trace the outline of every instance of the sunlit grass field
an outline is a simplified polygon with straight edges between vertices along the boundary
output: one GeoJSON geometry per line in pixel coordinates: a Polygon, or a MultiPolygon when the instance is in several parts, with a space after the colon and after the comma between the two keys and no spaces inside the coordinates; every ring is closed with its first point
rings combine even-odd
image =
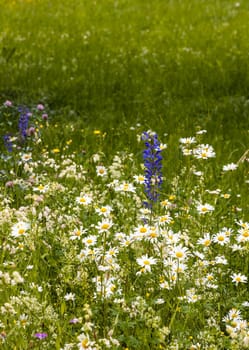
{"type": "Polygon", "coordinates": [[[132,0],[85,0],[65,1],[33,0],[0,1],[0,128],[1,132],[0,189],[0,348],[4,350],[52,349],[59,350],[95,349],[158,350],[240,350],[249,348],[249,212],[248,197],[249,175],[249,5],[248,1],[212,0],[132,0]]]}

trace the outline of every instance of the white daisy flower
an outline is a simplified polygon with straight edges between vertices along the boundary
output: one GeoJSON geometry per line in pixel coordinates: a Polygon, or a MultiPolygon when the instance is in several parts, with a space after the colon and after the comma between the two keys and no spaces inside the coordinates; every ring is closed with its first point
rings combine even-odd
{"type": "Polygon", "coordinates": [[[183,247],[180,243],[180,245],[175,246],[171,252],[170,251],[170,255],[174,258],[179,259],[177,260],[182,260],[186,259],[189,254],[188,248],[187,247],[183,247]]]}
{"type": "Polygon", "coordinates": [[[199,148],[195,148],[194,151],[195,158],[200,159],[206,159],[215,157],[216,155],[212,146],[207,144],[202,144],[197,147],[199,148]]]}
{"type": "Polygon", "coordinates": [[[232,283],[233,281],[236,285],[237,286],[239,285],[237,284],[243,283],[247,283],[247,278],[246,276],[241,274],[241,273],[234,273],[230,276],[232,279],[232,283]]]}
{"type": "Polygon", "coordinates": [[[26,222],[20,221],[13,226],[11,230],[11,234],[13,237],[17,237],[26,236],[27,234],[27,232],[30,228],[30,223],[26,222]]]}
{"type": "Polygon", "coordinates": [[[237,169],[238,167],[238,165],[234,163],[229,163],[231,164],[224,165],[222,169],[222,170],[226,172],[229,171],[233,171],[237,169]]]}
{"type": "Polygon", "coordinates": [[[141,266],[142,270],[141,272],[151,272],[151,266],[156,264],[158,260],[152,257],[148,257],[147,253],[146,255],[141,256],[141,257],[136,259],[137,263],[141,266]]]}
{"type": "Polygon", "coordinates": [[[197,205],[197,210],[199,213],[199,214],[203,215],[207,213],[212,212],[214,209],[215,208],[211,205],[207,203],[203,204],[202,205],[201,203],[197,205]]]}
{"type": "Polygon", "coordinates": [[[102,166],[96,166],[96,170],[97,176],[98,176],[102,177],[107,175],[107,171],[106,167],[102,166]]]}
{"type": "Polygon", "coordinates": [[[111,220],[105,219],[103,220],[96,225],[96,228],[101,232],[105,232],[109,230],[113,225],[113,222],[111,220]]]}
{"type": "Polygon", "coordinates": [[[92,197],[90,195],[84,194],[86,195],[80,195],[80,196],[76,198],[76,202],[81,205],[85,206],[89,205],[92,201],[92,197]]]}

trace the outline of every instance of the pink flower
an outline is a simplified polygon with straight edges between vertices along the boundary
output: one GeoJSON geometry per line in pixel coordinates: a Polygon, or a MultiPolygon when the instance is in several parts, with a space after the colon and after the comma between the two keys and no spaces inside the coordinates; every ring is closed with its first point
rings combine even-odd
{"type": "Polygon", "coordinates": [[[39,111],[43,111],[44,109],[44,105],[43,104],[39,104],[38,103],[37,108],[39,111]]]}
{"type": "Polygon", "coordinates": [[[11,107],[12,106],[12,102],[10,100],[6,100],[4,103],[4,106],[7,107],[11,107]]]}

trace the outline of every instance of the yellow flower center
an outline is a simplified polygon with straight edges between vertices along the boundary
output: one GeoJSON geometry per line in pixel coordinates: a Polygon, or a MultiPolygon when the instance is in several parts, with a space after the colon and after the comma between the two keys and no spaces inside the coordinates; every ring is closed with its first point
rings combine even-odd
{"type": "Polygon", "coordinates": [[[150,265],[150,261],[149,260],[145,260],[143,261],[144,265],[150,265]]]}
{"type": "Polygon", "coordinates": [[[242,236],[246,238],[249,237],[249,230],[245,230],[242,235],[244,235],[242,236]]]}
{"type": "Polygon", "coordinates": [[[104,213],[108,210],[104,207],[103,207],[99,210],[103,213],[104,213]]]}
{"type": "Polygon", "coordinates": [[[158,237],[157,236],[156,232],[151,232],[150,235],[151,239],[152,238],[158,237]]]}
{"type": "Polygon", "coordinates": [[[106,230],[111,226],[107,223],[106,223],[102,225],[101,228],[101,229],[106,230]]]}
{"type": "Polygon", "coordinates": [[[80,200],[80,203],[85,203],[86,201],[86,199],[84,198],[80,198],[79,202],[80,200]]]}
{"type": "Polygon", "coordinates": [[[206,247],[210,245],[211,243],[212,242],[208,239],[206,240],[205,240],[204,244],[206,247]]]}
{"type": "Polygon", "coordinates": [[[148,230],[144,227],[143,227],[141,228],[140,229],[140,233],[146,233],[147,231],[148,230]]]}
{"type": "Polygon", "coordinates": [[[88,346],[89,340],[86,338],[81,341],[81,346],[84,348],[88,348],[88,346]]]}
{"type": "Polygon", "coordinates": [[[180,251],[176,252],[176,257],[178,258],[182,258],[184,255],[184,253],[180,251]]]}
{"type": "Polygon", "coordinates": [[[23,234],[25,233],[25,230],[22,228],[18,230],[18,234],[22,235],[23,234]]]}
{"type": "Polygon", "coordinates": [[[224,236],[218,236],[218,241],[224,241],[225,237],[224,239],[224,236]]]}

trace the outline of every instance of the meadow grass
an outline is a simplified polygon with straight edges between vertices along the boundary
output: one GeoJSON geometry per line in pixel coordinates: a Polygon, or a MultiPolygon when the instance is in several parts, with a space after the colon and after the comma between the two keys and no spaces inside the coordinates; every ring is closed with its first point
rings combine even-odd
{"type": "MultiPolygon", "coordinates": [[[[191,113],[190,119],[200,117],[217,106],[229,103],[229,96],[248,98],[248,34],[249,6],[247,1],[234,2],[230,0],[152,1],[132,0],[106,1],[30,1],[1,1],[0,24],[0,60],[1,64],[0,77],[0,92],[3,98],[14,98],[16,102],[27,103],[40,101],[48,103],[51,108],[70,108],[79,118],[85,116],[87,122],[98,120],[105,124],[106,116],[110,121],[140,117],[146,119],[161,117],[171,124],[171,119],[183,120],[181,110],[191,113]]],[[[243,117],[236,117],[237,123],[243,117]]]]}
{"type": "Polygon", "coordinates": [[[249,6],[247,1],[181,0],[169,1],[116,0],[94,1],[0,0],[0,128],[5,142],[1,142],[0,173],[0,346],[2,350],[46,349],[51,350],[90,349],[181,349],[238,350],[249,347],[249,300],[248,277],[249,272],[248,139],[249,98],[248,93],[248,32],[249,6]],[[161,148],[152,146],[156,134],[161,148]],[[155,202],[148,198],[148,192],[155,196],[155,202]]]}
{"type": "MultiPolygon", "coordinates": [[[[176,132],[174,140],[171,135],[158,130],[159,144],[149,152],[142,154],[156,134],[148,130],[144,139],[144,125],[133,124],[103,131],[89,126],[84,128],[74,123],[54,123],[48,111],[39,110],[40,104],[22,112],[20,121],[20,105],[1,106],[2,130],[6,127],[7,121],[12,120],[7,127],[12,132],[8,140],[12,147],[11,151],[3,151],[1,159],[1,233],[0,306],[1,348],[6,349],[215,349],[237,349],[248,348],[249,332],[247,321],[249,316],[248,269],[249,226],[248,219],[248,151],[232,162],[231,154],[224,154],[221,146],[216,149],[207,142],[209,134],[199,127],[186,139],[176,132]],[[154,202],[147,197],[148,187],[160,196],[154,202]],[[23,122],[25,113],[29,115],[28,126],[23,122]],[[162,186],[158,186],[158,176],[163,176],[162,186]],[[160,169],[158,161],[162,164],[162,175],[154,169],[160,169]],[[146,193],[143,185],[147,178],[146,193]]],[[[217,146],[224,141],[216,140],[217,146]]]]}

